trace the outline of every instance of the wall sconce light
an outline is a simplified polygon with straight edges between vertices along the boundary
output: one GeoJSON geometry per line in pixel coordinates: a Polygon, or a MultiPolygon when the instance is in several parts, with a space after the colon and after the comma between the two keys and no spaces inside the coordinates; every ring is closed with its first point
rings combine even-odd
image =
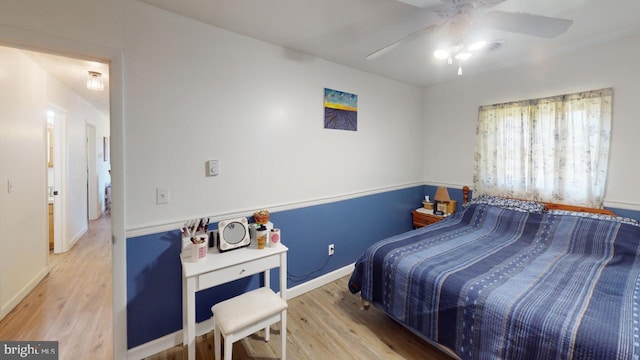
{"type": "Polygon", "coordinates": [[[98,91],[103,91],[104,89],[104,85],[101,73],[93,71],[88,71],[87,87],[89,90],[98,91]]]}

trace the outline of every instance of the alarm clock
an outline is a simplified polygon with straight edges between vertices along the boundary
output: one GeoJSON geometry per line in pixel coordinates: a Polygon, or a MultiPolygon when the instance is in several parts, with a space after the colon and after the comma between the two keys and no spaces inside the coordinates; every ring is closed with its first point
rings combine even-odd
{"type": "Polygon", "coordinates": [[[232,219],[220,221],[218,224],[218,248],[220,252],[226,251],[243,247],[249,246],[251,241],[247,219],[243,217],[243,218],[232,219]]]}

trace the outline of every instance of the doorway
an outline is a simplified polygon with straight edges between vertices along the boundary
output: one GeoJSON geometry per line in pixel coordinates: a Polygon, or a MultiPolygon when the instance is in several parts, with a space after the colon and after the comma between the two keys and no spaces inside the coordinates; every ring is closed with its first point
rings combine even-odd
{"type": "Polygon", "coordinates": [[[63,195],[66,191],[62,175],[66,173],[66,146],[64,146],[66,139],[65,135],[66,131],[66,111],[57,108],[49,105],[46,112],[47,122],[47,138],[48,142],[47,147],[48,154],[47,159],[47,173],[48,197],[47,201],[49,208],[49,248],[55,253],[60,253],[66,251],[64,242],[65,236],[64,230],[63,195]]]}
{"type": "Polygon", "coordinates": [[[53,172],[55,176],[53,183],[58,195],[53,196],[54,253],[69,251],[88,229],[89,219],[97,219],[104,211],[104,200],[105,184],[110,183],[109,164],[102,157],[102,139],[110,136],[109,93],[108,80],[109,64],[27,50],[17,49],[31,62],[36,64],[39,77],[46,81],[47,86],[42,85],[47,114],[54,117],[54,161],[53,172]],[[103,85],[101,92],[88,89],[89,80],[94,78],[91,74],[99,74],[99,78],[103,85]]]}
{"type": "MultiPolygon", "coordinates": [[[[0,278],[6,291],[0,292],[1,301],[0,319],[4,318],[50,271],[47,207],[51,201],[54,252],[59,253],[70,249],[88,230],[87,155],[87,122],[95,127],[95,138],[93,142],[95,148],[94,163],[100,157],[97,139],[109,136],[110,128],[108,90],[101,94],[86,94],[87,69],[100,69],[108,75],[108,64],[51,55],[9,47],[0,46],[0,66],[3,70],[3,96],[6,100],[0,112],[0,123],[4,136],[1,144],[6,158],[3,169],[12,176],[6,181],[9,195],[1,203],[3,214],[10,214],[12,222],[2,230],[9,234],[2,239],[21,238],[27,223],[30,229],[29,234],[19,244],[30,251],[11,251],[15,245],[10,241],[3,241],[2,261],[8,271],[3,273],[0,278]],[[96,96],[105,103],[96,102],[96,96]],[[72,76],[65,80],[65,73],[72,76]]],[[[96,172],[101,180],[96,187],[108,181],[108,162],[100,166],[96,165],[96,172]]],[[[111,298],[110,293],[105,293],[105,298],[111,298]]]]}
{"type": "Polygon", "coordinates": [[[88,122],[87,122],[86,127],[87,139],[86,143],[87,161],[87,210],[88,220],[94,220],[100,217],[102,213],[101,204],[99,200],[99,181],[97,171],[97,163],[98,161],[96,153],[96,126],[88,122]]]}
{"type": "MultiPolygon", "coordinates": [[[[124,55],[122,49],[114,45],[105,45],[100,42],[93,43],[88,47],[86,42],[74,36],[66,37],[59,35],[63,33],[52,33],[40,31],[32,31],[31,27],[26,26],[11,32],[4,32],[0,42],[4,44],[15,44],[11,46],[34,49],[50,49],[53,53],[79,55],[86,59],[101,59],[102,63],[113,76],[113,81],[109,80],[105,83],[105,94],[111,93],[111,97],[104,102],[107,111],[110,139],[113,146],[111,150],[111,163],[109,167],[113,166],[113,176],[108,177],[114,189],[113,196],[113,202],[111,207],[113,268],[112,272],[114,284],[113,290],[114,308],[114,336],[115,358],[125,358],[127,349],[126,302],[126,232],[124,188],[125,188],[124,154],[124,93],[123,89],[124,65],[124,55]],[[113,109],[113,113],[109,114],[109,106],[113,109]]],[[[41,170],[43,180],[41,188],[44,194],[46,188],[44,169],[41,170]]],[[[21,233],[16,229],[16,234],[21,233]]],[[[3,315],[0,309],[0,317],[3,315]]],[[[85,9],[79,12],[83,13],[85,9]]]]}

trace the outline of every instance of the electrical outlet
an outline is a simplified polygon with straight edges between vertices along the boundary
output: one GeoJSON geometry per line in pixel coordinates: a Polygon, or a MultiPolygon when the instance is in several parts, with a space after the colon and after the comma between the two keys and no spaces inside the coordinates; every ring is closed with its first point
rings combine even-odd
{"type": "Polygon", "coordinates": [[[334,254],[335,250],[334,244],[329,244],[328,247],[328,255],[330,256],[334,254]]]}

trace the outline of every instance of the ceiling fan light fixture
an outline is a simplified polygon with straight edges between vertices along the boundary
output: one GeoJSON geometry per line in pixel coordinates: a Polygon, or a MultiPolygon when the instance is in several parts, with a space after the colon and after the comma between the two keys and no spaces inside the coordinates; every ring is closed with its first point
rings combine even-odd
{"type": "Polygon", "coordinates": [[[455,59],[460,60],[466,60],[468,59],[473,55],[469,52],[462,52],[455,55],[455,59]]]}
{"type": "Polygon", "coordinates": [[[467,50],[472,52],[475,51],[479,50],[483,48],[487,45],[487,42],[483,40],[479,40],[481,41],[477,41],[471,44],[467,47],[467,50]]]}
{"type": "Polygon", "coordinates": [[[450,54],[448,51],[440,49],[439,49],[435,51],[433,55],[438,59],[444,60],[445,59],[450,58],[450,54]]]}
{"type": "Polygon", "coordinates": [[[88,89],[94,91],[103,91],[104,89],[104,84],[101,73],[93,71],[88,71],[88,75],[87,82],[86,84],[88,89]]]}

